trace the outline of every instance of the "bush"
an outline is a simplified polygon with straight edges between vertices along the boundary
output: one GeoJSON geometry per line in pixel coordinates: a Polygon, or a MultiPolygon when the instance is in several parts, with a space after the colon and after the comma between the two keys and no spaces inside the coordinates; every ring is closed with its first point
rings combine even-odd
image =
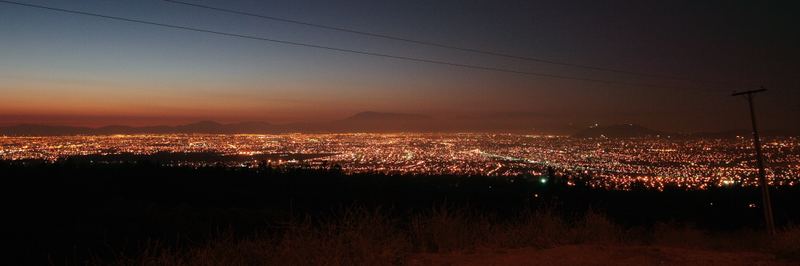
{"type": "Polygon", "coordinates": [[[782,258],[794,260],[800,260],[800,226],[789,226],[779,231],[775,237],[773,242],[771,246],[772,251],[777,255],[782,258]]]}
{"type": "Polygon", "coordinates": [[[150,242],[138,257],[117,256],[112,262],[95,259],[88,264],[143,265],[392,265],[403,264],[411,253],[426,252],[442,253],[465,252],[470,253],[479,248],[501,249],[530,247],[545,248],[578,244],[637,244],[648,243],[653,245],[703,249],[769,251],[781,258],[792,260],[800,260],[800,226],[785,227],[775,238],[768,238],[763,232],[745,231],[712,234],[687,226],[670,223],[659,223],[646,233],[635,230],[625,231],[602,214],[591,209],[582,215],[567,219],[546,208],[536,211],[524,211],[515,217],[503,219],[458,208],[439,206],[427,212],[414,215],[404,223],[391,217],[381,210],[358,207],[346,209],[324,218],[314,220],[308,217],[283,224],[273,232],[238,238],[230,232],[221,234],[213,240],[202,245],[179,251],[155,242],[150,242]]]}

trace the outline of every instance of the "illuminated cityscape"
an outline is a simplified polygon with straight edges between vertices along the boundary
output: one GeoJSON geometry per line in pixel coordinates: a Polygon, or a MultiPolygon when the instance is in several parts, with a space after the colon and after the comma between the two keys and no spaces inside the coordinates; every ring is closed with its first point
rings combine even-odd
{"type": "MultiPolygon", "coordinates": [[[[562,178],[567,185],[580,184],[593,187],[628,190],[637,186],[661,190],[668,187],[684,189],[706,189],[712,187],[739,186],[756,186],[756,171],[750,138],[744,137],[721,139],[683,138],[641,138],[621,139],[526,135],[465,133],[457,134],[293,134],[271,135],[218,135],[196,134],[35,137],[0,137],[0,158],[7,160],[37,159],[51,161],[73,156],[95,155],[106,156],[124,154],[138,155],[200,153],[210,153],[232,159],[222,162],[211,159],[177,159],[168,163],[178,166],[203,166],[223,164],[230,167],[255,167],[265,162],[275,167],[330,167],[337,165],[346,173],[373,173],[419,175],[505,176],[542,177],[541,182],[548,182],[548,170],[562,178]]],[[[764,144],[768,179],[773,186],[795,186],[800,180],[800,138],[792,137],[768,138],[764,144]]]]}
{"type": "Polygon", "coordinates": [[[798,24],[800,9],[796,1],[398,1],[159,0],[155,1],[60,0],[0,0],[0,164],[3,256],[0,265],[710,265],[800,265],[800,97],[798,24]]]}

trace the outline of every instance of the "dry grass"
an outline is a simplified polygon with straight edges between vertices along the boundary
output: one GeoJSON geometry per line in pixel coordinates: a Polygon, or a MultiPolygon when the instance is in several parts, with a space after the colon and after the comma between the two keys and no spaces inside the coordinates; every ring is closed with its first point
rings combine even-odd
{"type": "Polygon", "coordinates": [[[770,246],[772,252],[782,258],[793,260],[800,261],[800,226],[794,225],[785,228],[781,230],[772,242],[770,246]]]}
{"type": "MultiPolygon", "coordinates": [[[[163,248],[157,243],[151,243],[140,256],[132,258],[120,257],[111,263],[118,265],[392,265],[400,263],[409,250],[408,242],[403,233],[398,230],[396,223],[378,210],[367,210],[363,208],[351,208],[343,211],[337,216],[323,223],[314,223],[309,219],[299,222],[293,222],[283,226],[281,234],[256,236],[245,239],[237,239],[231,234],[224,234],[203,246],[180,252],[163,248]]],[[[90,264],[108,264],[98,259],[90,264]]]]}
{"type": "Polygon", "coordinates": [[[332,218],[333,222],[313,226],[311,222],[305,222],[298,226],[292,226],[281,236],[278,242],[274,260],[286,265],[386,265],[398,263],[408,251],[409,247],[405,234],[398,230],[397,223],[378,210],[368,210],[361,208],[344,210],[341,216],[332,218]]]}
{"type": "Polygon", "coordinates": [[[238,238],[230,234],[224,234],[204,245],[181,251],[166,248],[154,241],[137,257],[119,257],[111,261],[94,260],[90,264],[147,265],[391,265],[402,264],[413,253],[432,253],[473,252],[478,249],[505,249],[529,247],[544,248],[580,244],[621,245],[638,245],[644,243],[657,246],[725,250],[747,250],[771,253],[781,258],[793,260],[800,259],[800,226],[787,227],[774,238],[765,237],[762,232],[741,232],[714,235],[689,227],[672,224],[660,224],[645,233],[634,230],[624,231],[602,214],[591,210],[580,217],[565,219],[549,210],[532,211],[520,214],[516,219],[498,219],[469,212],[463,209],[437,207],[428,212],[412,217],[405,223],[393,219],[379,210],[356,208],[342,210],[339,214],[315,222],[308,218],[288,223],[274,234],[238,238]]]}
{"type": "Polygon", "coordinates": [[[654,228],[651,245],[668,246],[684,248],[690,248],[710,250],[731,251],[751,251],[762,252],[772,254],[781,259],[800,262],[800,226],[788,226],[779,230],[775,236],[769,236],[764,231],[740,230],[734,232],[712,233],[687,226],[672,224],[659,224],[654,228]]]}
{"type": "Polygon", "coordinates": [[[501,221],[484,216],[469,213],[463,210],[438,207],[433,209],[430,213],[417,216],[412,219],[410,235],[417,252],[447,252],[480,248],[508,248],[531,247],[543,248],[567,244],[590,243],[615,243],[619,241],[620,229],[602,214],[590,210],[582,217],[569,221],[561,217],[549,209],[524,212],[514,219],[508,219],[501,221]]]}
{"type": "Polygon", "coordinates": [[[485,242],[488,234],[493,228],[487,217],[481,216],[476,216],[467,212],[462,209],[454,209],[440,206],[432,209],[429,213],[418,215],[412,218],[409,233],[411,241],[415,247],[415,251],[432,252],[447,252],[466,249],[473,249],[481,243],[485,242]]]}

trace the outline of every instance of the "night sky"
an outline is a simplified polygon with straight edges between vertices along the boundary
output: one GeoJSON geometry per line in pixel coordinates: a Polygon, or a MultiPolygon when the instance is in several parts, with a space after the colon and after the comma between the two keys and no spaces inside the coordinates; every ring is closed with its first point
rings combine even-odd
{"type": "Polygon", "coordinates": [[[641,84],[649,86],[612,84],[560,79],[429,64],[244,39],[76,15],[0,3],[0,124],[33,123],[97,126],[109,124],[147,125],[184,123],[210,119],[225,122],[258,120],[280,123],[335,120],[363,111],[418,113],[445,119],[510,114],[574,125],[634,123],[669,131],[713,131],[750,127],[745,100],[729,96],[731,92],[765,86],[769,91],[756,97],[760,123],[767,129],[800,129],[800,83],[796,74],[800,67],[799,8],[774,1],[564,1],[257,1],[185,0],[206,5],[376,33],[530,57],[704,81],[690,82],[589,70],[462,52],[229,14],[156,0],[105,0],[67,1],[17,0],[21,2],[204,29],[371,52],[533,72],[641,84]]]}

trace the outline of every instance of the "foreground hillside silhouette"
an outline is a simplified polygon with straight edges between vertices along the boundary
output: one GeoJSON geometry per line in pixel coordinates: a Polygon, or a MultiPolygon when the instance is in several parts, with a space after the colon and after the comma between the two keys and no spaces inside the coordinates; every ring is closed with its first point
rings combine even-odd
{"type": "Polygon", "coordinates": [[[800,221],[800,215],[792,204],[800,201],[798,188],[779,188],[773,193],[777,221],[783,230],[778,238],[767,238],[761,231],[761,210],[751,204],[758,203],[759,195],[756,189],[735,187],[701,191],[612,191],[563,186],[552,177],[553,182],[542,183],[538,177],[521,176],[514,178],[447,176],[344,175],[334,167],[323,169],[226,168],[222,167],[190,168],[165,167],[152,162],[101,164],[72,159],[53,163],[30,161],[1,162],[4,221],[3,232],[8,260],[33,263],[76,264],[94,263],[149,264],[240,264],[303,264],[329,262],[333,264],[461,264],[464,257],[453,257],[447,254],[463,254],[481,259],[503,261],[505,252],[512,258],[539,257],[545,262],[553,254],[537,252],[563,247],[555,253],[593,249],[591,245],[611,245],[614,252],[640,253],[643,246],[677,246],[663,254],[681,253],[681,249],[699,248],[710,252],[748,251],[755,258],[778,262],[798,260],[800,229],[791,225],[800,221]]]}

